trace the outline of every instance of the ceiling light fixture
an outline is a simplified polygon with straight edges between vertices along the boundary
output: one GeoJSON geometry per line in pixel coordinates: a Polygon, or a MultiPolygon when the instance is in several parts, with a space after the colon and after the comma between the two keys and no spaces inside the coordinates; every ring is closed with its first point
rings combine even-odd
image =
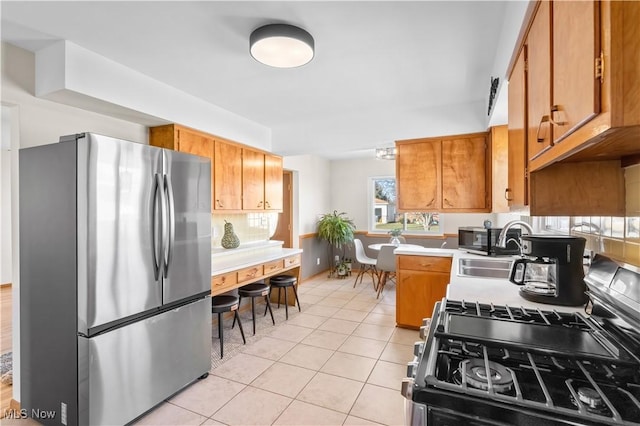
{"type": "Polygon", "coordinates": [[[273,67],[284,68],[289,68],[298,67],[306,64],[311,61],[314,56],[314,39],[307,31],[295,26],[284,24],[270,24],[261,27],[253,31],[250,37],[250,52],[253,58],[262,63],[273,67]]]}
{"type": "Polygon", "coordinates": [[[377,160],[378,159],[391,160],[395,160],[396,152],[396,148],[394,147],[389,147],[385,148],[376,148],[375,152],[377,160]]]}

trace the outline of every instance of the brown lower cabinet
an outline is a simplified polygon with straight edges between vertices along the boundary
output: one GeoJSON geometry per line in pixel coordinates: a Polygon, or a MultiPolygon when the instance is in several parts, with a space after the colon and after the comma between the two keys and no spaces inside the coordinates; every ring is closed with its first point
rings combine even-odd
{"type": "Polygon", "coordinates": [[[419,329],[424,318],[430,318],[433,313],[434,304],[445,296],[450,277],[452,258],[447,257],[399,255],[396,259],[397,263],[396,322],[398,326],[408,328],[419,329]]]}

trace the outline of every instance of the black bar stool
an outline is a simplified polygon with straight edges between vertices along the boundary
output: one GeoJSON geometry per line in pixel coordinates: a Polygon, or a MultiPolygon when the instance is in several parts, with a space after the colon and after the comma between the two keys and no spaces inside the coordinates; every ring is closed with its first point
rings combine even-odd
{"type": "Polygon", "coordinates": [[[218,328],[220,343],[221,358],[223,358],[223,337],[222,314],[225,312],[234,312],[234,325],[237,319],[242,337],[243,343],[246,344],[246,340],[240,319],[238,315],[239,297],[232,295],[219,295],[211,298],[212,302],[212,313],[217,313],[218,317],[218,328]]]}
{"type": "MultiPolygon", "coordinates": [[[[253,324],[253,335],[255,335],[256,328],[255,327],[255,297],[265,297],[266,306],[264,316],[266,316],[267,308],[270,314],[274,326],[275,322],[269,298],[270,286],[261,281],[243,286],[238,289],[239,297],[239,306],[243,297],[251,297],[252,320],[253,324]]],[[[233,329],[235,323],[235,317],[232,326],[233,329]]]]}
{"type": "Polygon", "coordinates": [[[292,287],[298,307],[299,311],[301,311],[300,305],[295,284],[297,280],[294,276],[288,275],[278,275],[270,278],[270,282],[271,288],[278,288],[278,309],[280,306],[280,291],[284,288],[285,292],[284,294],[286,319],[288,320],[288,303],[287,288],[292,287]]]}

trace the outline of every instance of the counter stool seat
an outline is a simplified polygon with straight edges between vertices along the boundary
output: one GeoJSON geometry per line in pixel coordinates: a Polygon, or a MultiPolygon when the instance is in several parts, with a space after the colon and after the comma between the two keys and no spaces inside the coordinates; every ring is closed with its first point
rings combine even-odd
{"type": "MultiPolygon", "coordinates": [[[[269,298],[270,286],[261,281],[242,286],[238,289],[239,297],[239,305],[243,297],[251,297],[252,318],[253,326],[253,334],[254,336],[256,331],[255,326],[255,297],[265,297],[266,306],[264,315],[265,317],[268,309],[274,326],[275,322],[269,298]]],[[[232,325],[232,329],[235,324],[235,317],[232,325]]]]}
{"type": "Polygon", "coordinates": [[[223,358],[223,338],[222,313],[234,311],[234,325],[237,319],[244,345],[246,344],[246,340],[240,319],[238,315],[239,299],[238,297],[231,295],[219,295],[211,298],[212,304],[212,313],[216,313],[218,316],[218,330],[220,342],[220,348],[221,358],[223,358]]]}
{"type": "Polygon", "coordinates": [[[295,277],[290,275],[278,275],[270,278],[269,280],[272,290],[274,287],[278,289],[278,309],[280,306],[280,295],[281,289],[285,289],[284,295],[285,305],[285,311],[287,321],[288,319],[288,303],[287,288],[292,287],[299,311],[301,311],[300,304],[296,288],[296,283],[297,281],[295,277]]]}

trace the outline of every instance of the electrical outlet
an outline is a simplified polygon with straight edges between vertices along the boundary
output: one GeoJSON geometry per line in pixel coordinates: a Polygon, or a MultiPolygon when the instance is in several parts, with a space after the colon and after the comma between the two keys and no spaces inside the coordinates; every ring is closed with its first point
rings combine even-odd
{"type": "Polygon", "coordinates": [[[320,259],[318,256],[317,261],[317,265],[320,265],[320,259]]]}

